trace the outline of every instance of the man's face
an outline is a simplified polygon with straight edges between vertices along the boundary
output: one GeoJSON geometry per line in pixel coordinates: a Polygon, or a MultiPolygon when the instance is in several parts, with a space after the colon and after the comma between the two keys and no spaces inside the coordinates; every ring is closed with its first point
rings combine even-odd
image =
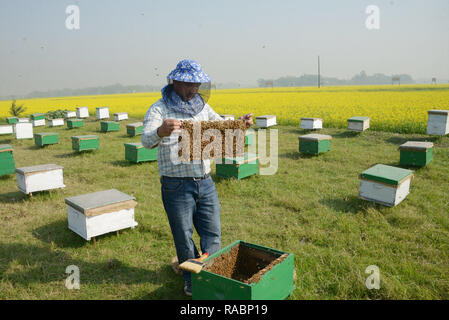
{"type": "Polygon", "coordinates": [[[200,83],[196,83],[182,82],[174,80],[173,81],[173,87],[175,91],[181,99],[185,102],[186,102],[192,99],[198,92],[200,85],[200,83]]]}

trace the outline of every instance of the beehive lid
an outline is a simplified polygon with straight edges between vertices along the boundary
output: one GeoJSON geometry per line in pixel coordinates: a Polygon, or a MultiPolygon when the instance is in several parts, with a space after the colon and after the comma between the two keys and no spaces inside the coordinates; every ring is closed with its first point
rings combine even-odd
{"type": "Polygon", "coordinates": [[[18,119],[18,117],[7,117],[7,119],[18,119]]]}
{"type": "Polygon", "coordinates": [[[114,113],[114,115],[127,115],[127,112],[120,112],[118,113],[114,113]]]}
{"type": "Polygon", "coordinates": [[[72,118],[74,119],[69,119],[66,121],[71,122],[78,122],[78,121],[82,122],[85,120],[77,118],[72,118]]]}
{"type": "Polygon", "coordinates": [[[114,124],[118,124],[118,122],[112,121],[101,121],[101,123],[114,124]]]}
{"type": "Polygon", "coordinates": [[[87,216],[92,216],[97,215],[108,212],[108,210],[117,210],[127,208],[135,207],[136,203],[134,197],[119,191],[115,189],[110,189],[102,191],[86,194],[68,198],[65,199],[65,203],[70,206],[81,212],[87,216]]]}
{"type": "Polygon", "coordinates": [[[134,128],[141,126],[143,126],[143,122],[138,122],[136,123],[128,124],[127,127],[134,128]]]}
{"type": "Polygon", "coordinates": [[[81,106],[83,107],[77,107],[77,109],[84,109],[88,107],[85,106],[81,106]]]}
{"type": "Polygon", "coordinates": [[[326,140],[330,140],[333,138],[329,135],[317,134],[309,134],[305,135],[299,136],[299,140],[316,141],[326,140]]]}
{"type": "Polygon", "coordinates": [[[399,146],[399,149],[402,150],[421,151],[425,151],[431,148],[433,148],[434,144],[431,142],[410,141],[409,141],[399,146]]]}
{"type": "Polygon", "coordinates": [[[248,153],[246,151],[243,157],[232,157],[224,158],[223,163],[227,164],[230,163],[234,164],[238,164],[238,165],[254,161],[258,159],[258,154],[248,153]]]}
{"type": "Polygon", "coordinates": [[[310,120],[314,121],[317,120],[321,120],[321,118],[314,118],[306,117],[302,117],[301,120],[310,120]]]}
{"type": "Polygon", "coordinates": [[[46,115],[45,114],[41,113],[35,113],[30,115],[33,117],[42,116],[46,115]]]}
{"type": "Polygon", "coordinates": [[[12,146],[7,144],[2,144],[4,145],[0,145],[0,153],[3,152],[13,151],[13,147],[12,146]]]}
{"type": "Polygon", "coordinates": [[[16,168],[16,172],[21,174],[24,175],[28,175],[37,173],[42,172],[50,171],[52,170],[63,169],[63,167],[59,165],[53,164],[46,164],[42,165],[30,166],[28,167],[16,168]]]}
{"type": "Polygon", "coordinates": [[[142,143],[138,142],[134,142],[136,143],[125,143],[125,147],[126,145],[135,147],[136,149],[140,148],[144,148],[143,147],[142,143]]]}
{"type": "Polygon", "coordinates": [[[106,106],[102,106],[104,107],[98,107],[95,109],[105,109],[109,108],[106,106]]]}
{"type": "Polygon", "coordinates": [[[434,114],[447,115],[449,114],[449,110],[440,110],[434,109],[436,110],[430,110],[429,109],[428,114],[434,114]]]}
{"type": "Polygon", "coordinates": [[[37,133],[33,134],[36,136],[53,136],[58,135],[57,133],[49,132],[46,132],[42,133],[37,133]]]}
{"type": "Polygon", "coordinates": [[[370,119],[369,118],[369,117],[360,116],[357,116],[353,117],[347,120],[350,121],[359,122],[363,122],[370,119]]]}
{"type": "Polygon", "coordinates": [[[70,138],[77,140],[85,140],[98,139],[98,136],[94,135],[85,135],[81,136],[73,136],[70,138]]]}
{"type": "Polygon", "coordinates": [[[408,178],[413,175],[413,171],[396,167],[381,164],[377,164],[363,172],[360,177],[363,179],[372,180],[390,185],[398,186],[400,183],[408,178]]]}
{"type": "Polygon", "coordinates": [[[276,115],[262,115],[264,116],[259,116],[255,118],[257,119],[267,119],[276,118],[276,115]]]}

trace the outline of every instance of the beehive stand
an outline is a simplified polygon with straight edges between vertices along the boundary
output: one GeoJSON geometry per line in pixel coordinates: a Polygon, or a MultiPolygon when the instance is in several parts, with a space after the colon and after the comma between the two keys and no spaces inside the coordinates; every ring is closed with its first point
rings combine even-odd
{"type": "Polygon", "coordinates": [[[3,144],[5,145],[0,145],[0,176],[3,176],[9,174],[13,174],[15,171],[15,163],[13,153],[13,148],[11,145],[3,144]]]}
{"type": "Polygon", "coordinates": [[[71,129],[82,127],[84,126],[84,120],[82,119],[76,118],[74,119],[67,119],[67,126],[70,130],[71,129]]]}
{"type": "Polygon", "coordinates": [[[4,135],[13,134],[13,126],[11,125],[0,125],[0,135],[4,135]]]}
{"type": "Polygon", "coordinates": [[[31,114],[31,117],[32,123],[34,127],[41,126],[45,126],[45,114],[41,113],[34,113],[36,114],[31,114]]]}
{"type": "Polygon", "coordinates": [[[242,300],[279,300],[287,298],[295,288],[293,280],[294,270],[294,254],[288,253],[238,240],[212,255],[205,260],[206,265],[199,274],[192,273],[191,277],[192,281],[192,298],[196,300],[242,300]],[[230,268],[235,272],[230,275],[230,268]]]}
{"type": "Polygon", "coordinates": [[[131,136],[141,135],[143,131],[143,122],[139,122],[135,123],[129,124],[126,126],[127,130],[127,135],[133,137],[131,136]]]}
{"type": "Polygon", "coordinates": [[[429,110],[428,113],[427,134],[432,135],[438,135],[443,136],[449,133],[449,110],[429,110]]]}
{"type": "Polygon", "coordinates": [[[134,209],[137,203],[134,197],[130,196],[115,189],[101,191],[77,196],[65,199],[65,203],[67,204],[68,228],[88,241],[93,237],[127,228],[133,228],[139,224],[134,219],[134,209]]]}
{"type": "Polygon", "coordinates": [[[399,146],[400,154],[400,164],[404,166],[418,166],[420,167],[425,166],[433,160],[433,152],[434,144],[431,142],[427,142],[409,141],[399,146]]]}
{"type": "Polygon", "coordinates": [[[300,127],[303,129],[307,129],[312,130],[322,129],[322,119],[318,118],[301,118],[301,123],[300,127]]]}
{"type": "Polygon", "coordinates": [[[317,155],[325,152],[330,151],[331,141],[332,137],[330,135],[312,134],[305,135],[299,136],[299,152],[309,154],[317,155]]]}
{"type": "Polygon", "coordinates": [[[65,186],[63,182],[63,167],[55,164],[47,164],[43,165],[32,166],[28,167],[16,168],[16,176],[19,190],[26,194],[30,194],[33,192],[64,188],[65,186]]]}
{"type": "Polygon", "coordinates": [[[362,132],[368,129],[370,125],[370,118],[368,117],[356,116],[347,120],[348,122],[348,130],[362,132]]]}
{"type": "Polygon", "coordinates": [[[410,184],[413,177],[413,171],[409,170],[381,164],[378,164],[363,172],[360,176],[359,198],[364,200],[371,201],[384,205],[392,207],[397,205],[405,199],[409,193],[410,184]]]}
{"type": "Polygon", "coordinates": [[[72,149],[78,152],[79,152],[87,150],[94,150],[99,149],[99,137],[94,135],[85,135],[81,136],[73,136],[71,137],[72,141],[72,149]]]}
{"type": "Polygon", "coordinates": [[[263,115],[265,116],[260,116],[256,117],[256,124],[258,127],[265,128],[276,125],[276,115],[263,115]]]}
{"type": "Polygon", "coordinates": [[[119,131],[120,129],[119,123],[112,121],[102,121],[101,124],[101,132],[108,132],[119,131]]]}
{"type": "Polygon", "coordinates": [[[63,118],[60,118],[56,119],[50,119],[49,121],[50,127],[63,126],[64,124],[64,120],[63,118]]]}
{"type": "Polygon", "coordinates": [[[89,116],[89,114],[88,107],[77,107],[77,109],[76,114],[77,118],[88,118],[89,116]]]}
{"type": "Polygon", "coordinates": [[[127,120],[128,118],[128,113],[126,112],[122,112],[118,113],[114,113],[114,120],[117,121],[127,120]]]}
{"type": "Polygon", "coordinates": [[[107,107],[97,107],[96,110],[96,115],[98,120],[105,119],[109,118],[109,108],[107,107]]]}
{"type": "Polygon", "coordinates": [[[259,173],[259,164],[258,155],[245,152],[244,157],[222,158],[220,164],[217,160],[216,169],[216,175],[225,178],[231,178],[242,179],[259,173]]]}
{"type": "Polygon", "coordinates": [[[158,153],[158,149],[157,147],[152,149],[144,148],[142,144],[142,143],[137,142],[135,143],[125,143],[125,159],[130,162],[137,163],[149,161],[153,161],[157,160],[158,153]]]}
{"type": "Polygon", "coordinates": [[[51,133],[47,132],[45,133],[38,133],[34,134],[34,139],[36,147],[37,146],[42,147],[46,145],[57,144],[59,140],[59,137],[57,133],[51,133]]]}
{"type": "Polygon", "coordinates": [[[16,140],[17,139],[33,139],[33,127],[31,123],[27,122],[19,122],[14,125],[14,131],[16,140]]]}

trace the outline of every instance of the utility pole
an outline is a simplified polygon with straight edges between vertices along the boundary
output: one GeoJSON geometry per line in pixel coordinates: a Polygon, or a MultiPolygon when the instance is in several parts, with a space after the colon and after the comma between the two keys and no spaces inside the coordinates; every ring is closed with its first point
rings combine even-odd
{"type": "Polygon", "coordinates": [[[318,88],[320,88],[320,56],[318,56],[318,88]]]}

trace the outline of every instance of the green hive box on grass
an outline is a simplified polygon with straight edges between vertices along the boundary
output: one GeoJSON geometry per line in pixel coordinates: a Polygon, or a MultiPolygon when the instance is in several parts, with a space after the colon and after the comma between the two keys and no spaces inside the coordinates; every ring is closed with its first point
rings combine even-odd
{"type": "Polygon", "coordinates": [[[15,164],[13,154],[13,148],[11,145],[3,144],[5,145],[0,145],[0,176],[15,173],[15,164]]]}
{"type": "Polygon", "coordinates": [[[425,166],[433,160],[433,148],[434,146],[432,142],[423,142],[409,141],[399,146],[400,154],[400,164],[404,166],[425,166]]]}
{"type": "Polygon", "coordinates": [[[204,260],[205,266],[199,274],[192,273],[192,298],[198,300],[281,300],[286,298],[291,294],[294,289],[294,255],[292,254],[239,240],[232,243],[204,260]]]}
{"type": "Polygon", "coordinates": [[[13,124],[18,123],[18,117],[9,117],[6,119],[8,124],[13,124]]]}
{"type": "Polygon", "coordinates": [[[142,134],[143,130],[143,122],[139,122],[135,123],[129,124],[126,126],[127,130],[127,135],[130,136],[134,136],[142,134]]]}
{"type": "Polygon", "coordinates": [[[82,136],[72,136],[72,149],[79,152],[82,151],[99,149],[99,137],[94,135],[86,135],[82,136]]]}
{"type": "Polygon", "coordinates": [[[83,119],[79,119],[75,118],[77,119],[67,119],[67,127],[70,129],[81,127],[85,126],[84,125],[84,121],[83,119]]]}
{"type": "Polygon", "coordinates": [[[328,135],[314,134],[306,134],[308,135],[299,136],[299,152],[304,153],[316,155],[326,152],[330,150],[331,141],[332,137],[328,135]]]}
{"type": "Polygon", "coordinates": [[[131,162],[136,163],[148,161],[153,161],[157,160],[158,151],[158,147],[151,149],[150,149],[143,147],[142,143],[136,142],[138,143],[125,143],[125,159],[131,162]]]}
{"type": "Polygon", "coordinates": [[[42,147],[45,145],[57,144],[59,140],[58,134],[56,133],[51,133],[47,132],[45,133],[35,133],[34,136],[35,145],[42,147]]]}
{"type": "Polygon", "coordinates": [[[115,131],[119,131],[120,128],[119,123],[112,121],[102,121],[101,124],[101,132],[108,132],[115,131]]]}
{"type": "Polygon", "coordinates": [[[233,178],[242,179],[252,175],[257,175],[259,172],[259,163],[257,154],[246,153],[245,152],[244,157],[222,158],[220,164],[217,160],[216,167],[216,175],[221,177],[228,178],[233,178]]]}

